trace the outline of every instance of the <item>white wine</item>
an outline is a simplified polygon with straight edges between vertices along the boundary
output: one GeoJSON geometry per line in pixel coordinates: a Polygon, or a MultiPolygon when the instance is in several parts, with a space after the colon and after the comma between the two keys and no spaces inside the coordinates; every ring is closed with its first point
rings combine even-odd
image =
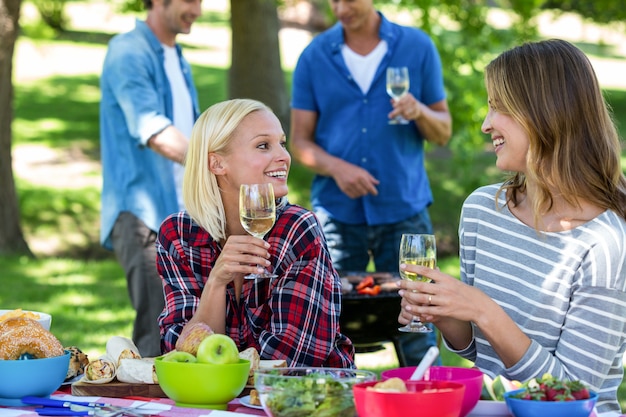
{"type": "Polygon", "coordinates": [[[261,217],[258,218],[242,216],[240,216],[241,222],[245,230],[252,235],[256,237],[261,238],[271,229],[275,221],[275,216],[261,217]]]}
{"type": "Polygon", "coordinates": [[[408,91],[409,87],[409,82],[407,79],[405,82],[390,84],[387,85],[387,93],[392,97],[395,99],[398,99],[404,95],[408,91]]]}
{"type": "MultiPolygon", "coordinates": [[[[434,269],[436,265],[436,261],[435,258],[418,258],[416,259],[400,259],[400,264],[404,264],[425,266],[434,269]]],[[[431,280],[415,273],[404,270],[400,270],[400,274],[403,279],[413,281],[419,281],[428,282],[431,280]]]]}

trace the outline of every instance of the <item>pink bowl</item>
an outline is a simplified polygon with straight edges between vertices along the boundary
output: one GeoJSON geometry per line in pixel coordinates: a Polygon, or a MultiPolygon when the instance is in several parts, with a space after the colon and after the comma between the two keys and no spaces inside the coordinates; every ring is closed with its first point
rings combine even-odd
{"type": "MultiPolygon", "coordinates": [[[[483,384],[483,373],[479,370],[475,368],[452,367],[446,366],[433,366],[428,369],[425,374],[423,380],[426,381],[450,381],[462,383],[465,387],[465,391],[462,408],[459,417],[465,417],[476,405],[479,401],[483,384]]],[[[393,377],[397,377],[405,381],[410,378],[416,367],[402,367],[383,371],[381,374],[381,380],[385,380],[393,377]]]]}
{"type": "Polygon", "coordinates": [[[412,411],[418,413],[420,417],[458,417],[461,410],[465,388],[464,384],[447,381],[405,381],[408,392],[389,392],[370,390],[366,389],[378,383],[374,381],[361,383],[354,385],[353,390],[356,410],[359,417],[407,417],[412,411]]]}

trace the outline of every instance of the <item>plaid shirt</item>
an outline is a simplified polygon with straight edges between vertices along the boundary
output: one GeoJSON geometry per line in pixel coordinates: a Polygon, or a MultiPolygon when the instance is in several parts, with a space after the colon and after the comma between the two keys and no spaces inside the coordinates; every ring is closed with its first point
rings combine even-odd
{"type": "MultiPolygon", "coordinates": [[[[226,334],[233,338],[240,350],[253,346],[259,351],[262,359],[285,359],[290,366],[320,366],[354,368],[354,349],[351,340],[340,333],[339,320],[341,309],[341,281],[332,265],[320,224],[312,212],[288,203],[285,198],[277,208],[277,221],[265,239],[270,243],[270,262],[279,278],[244,281],[240,300],[236,300],[233,282],[228,284],[226,294],[226,334]]],[[[164,283],[165,307],[159,319],[162,337],[162,350],[172,351],[184,325],[195,313],[206,281],[221,251],[220,245],[203,229],[193,221],[186,211],[170,215],[162,224],[156,244],[157,252],[157,269],[164,283]]]]}

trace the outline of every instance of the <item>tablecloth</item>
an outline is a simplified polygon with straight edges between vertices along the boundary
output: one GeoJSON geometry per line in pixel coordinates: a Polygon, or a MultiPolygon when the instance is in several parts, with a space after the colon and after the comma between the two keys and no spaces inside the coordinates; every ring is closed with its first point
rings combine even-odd
{"type": "MultiPolygon", "coordinates": [[[[151,416],[168,417],[200,417],[204,416],[217,417],[226,417],[247,416],[252,415],[263,416],[267,415],[262,410],[254,409],[241,404],[240,399],[236,398],[229,403],[227,411],[205,409],[199,408],[187,408],[175,406],[172,400],[164,398],[119,398],[97,397],[75,396],[61,392],[57,392],[50,397],[69,401],[94,402],[104,403],[116,406],[131,407],[139,407],[142,413],[149,411],[151,416]]],[[[0,407],[0,417],[39,417],[33,407],[0,407]]]]}

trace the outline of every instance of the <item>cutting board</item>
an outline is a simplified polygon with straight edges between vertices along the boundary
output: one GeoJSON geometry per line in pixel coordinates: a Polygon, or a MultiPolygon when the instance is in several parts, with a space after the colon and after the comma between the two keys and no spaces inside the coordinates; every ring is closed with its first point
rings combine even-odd
{"type": "Polygon", "coordinates": [[[72,395],[81,396],[92,396],[105,397],[120,398],[132,396],[160,398],[168,398],[158,384],[123,383],[116,380],[105,384],[90,384],[79,381],[71,385],[71,391],[72,395]]]}

